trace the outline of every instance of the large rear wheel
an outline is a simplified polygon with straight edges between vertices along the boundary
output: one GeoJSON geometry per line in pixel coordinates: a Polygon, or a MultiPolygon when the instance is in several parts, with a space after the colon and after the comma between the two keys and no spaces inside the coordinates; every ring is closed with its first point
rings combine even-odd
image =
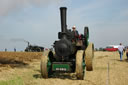
{"type": "Polygon", "coordinates": [[[86,70],[88,71],[92,71],[93,69],[93,63],[94,51],[94,47],[93,43],[89,43],[89,44],[85,51],[85,56],[86,70]]]}
{"type": "Polygon", "coordinates": [[[88,27],[85,27],[84,30],[84,35],[86,39],[89,38],[89,31],[88,27]]]}
{"type": "Polygon", "coordinates": [[[89,31],[88,27],[84,27],[84,36],[85,38],[84,43],[86,47],[88,44],[89,35],[89,31]]]}
{"type": "Polygon", "coordinates": [[[84,53],[83,50],[78,50],[76,54],[76,75],[77,79],[83,80],[84,78],[84,71],[85,65],[82,63],[84,63],[83,54],[84,53]]]}

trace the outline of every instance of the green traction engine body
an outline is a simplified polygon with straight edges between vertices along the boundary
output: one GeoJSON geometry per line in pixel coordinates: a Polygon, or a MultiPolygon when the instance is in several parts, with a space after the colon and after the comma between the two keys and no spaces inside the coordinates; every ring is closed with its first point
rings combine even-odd
{"type": "Polygon", "coordinates": [[[66,7],[62,7],[60,8],[61,24],[61,32],[58,33],[58,36],[59,40],[55,41],[53,47],[54,47],[54,51],[45,51],[43,54],[41,61],[41,73],[43,78],[47,78],[55,72],[63,72],[76,73],[77,80],[78,79],[84,79],[85,68],[85,66],[87,71],[92,71],[93,69],[92,65],[92,61],[94,54],[94,48],[93,44],[88,42],[89,36],[89,31],[88,27],[84,27],[84,33],[79,35],[78,33],[76,36],[75,32],[77,31],[71,31],[71,29],[67,29],[66,18],[66,12],[67,8],[66,7]]]}

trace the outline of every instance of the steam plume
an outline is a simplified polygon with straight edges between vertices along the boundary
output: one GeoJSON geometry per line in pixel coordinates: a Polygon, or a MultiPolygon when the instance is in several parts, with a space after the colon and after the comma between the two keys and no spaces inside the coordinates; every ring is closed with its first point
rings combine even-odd
{"type": "Polygon", "coordinates": [[[52,3],[56,3],[62,0],[0,0],[0,16],[4,16],[8,14],[10,12],[17,9],[26,7],[31,5],[35,5],[39,6],[48,5],[52,3]]]}
{"type": "Polygon", "coordinates": [[[27,43],[30,42],[23,39],[17,38],[16,38],[15,39],[11,39],[12,42],[23,42],[27,43]]]}

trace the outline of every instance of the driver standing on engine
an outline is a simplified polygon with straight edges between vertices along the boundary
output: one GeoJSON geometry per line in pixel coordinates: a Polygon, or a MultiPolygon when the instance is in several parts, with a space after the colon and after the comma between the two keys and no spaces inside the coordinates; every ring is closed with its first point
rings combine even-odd
{"type": "Polygon", "coordinates": [[[77,30],[76,31],[76,26],[73,26],[72,29],[72,33],[73,37],[72,41],[75,42],[78,40],[79,36],[79,34],[77,30]]]}
{"type": "Polygon", "coordinates": [[[76,26],[73,26],[72,28],[72,32],[76,39],[77,38],[79,37],[79,34],[77,30],[76,31],[76,26]]]}

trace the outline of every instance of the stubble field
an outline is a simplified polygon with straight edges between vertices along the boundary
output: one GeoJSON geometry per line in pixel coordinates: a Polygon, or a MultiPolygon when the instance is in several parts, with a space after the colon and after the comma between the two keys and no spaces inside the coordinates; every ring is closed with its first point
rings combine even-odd
{"type": "Polygon", "coordinates": [[[0,52],[0,85],[128,85],[128,62],[126,59],[126,57],[124,53],[123,60],[124,61],[120,61],[118,52],[103,52],[97,51],[96,53],[95,51],[95,56],[93,62],[94,60],[93,66],[94,64],[94,70],[90,72],[86,71],[84,80],[76,80],[75,73],[69,74],[53,74],[50,78],[46,79],[41,78],[40,69],[40,63],[41,55],[44,53],[38,52],[40,53],[34,52],[35,53],[30,52],[26,53],[27,52],[0,52]]]}

